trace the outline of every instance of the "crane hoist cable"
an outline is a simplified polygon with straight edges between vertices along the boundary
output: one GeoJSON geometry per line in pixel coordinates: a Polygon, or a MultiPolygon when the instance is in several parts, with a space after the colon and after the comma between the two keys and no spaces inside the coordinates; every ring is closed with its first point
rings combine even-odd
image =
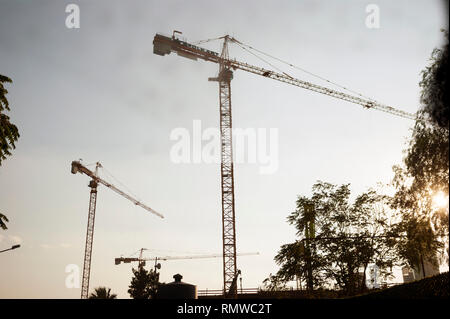
{"type": "MultiPolygon", "coordinates": [[[[289,81],[282,80],[280,81],[299,86],[326,95],[327,95],[349,101],[355,103],[364,105],[365,107],[378,109],[384,112],[411,119],[417,119],[417,116],[411,113],[399,110],[396,109],[387,105],[384,105],[373,99],[365,97],[361,94],[356,92],[354,94],[362,97],[352,96],[326,87],[322,87],[306,81],[299,80],[282,71],[281,70],[262,58],[246,49],[235,39],[234,40],[230,39],[230,40],[238,45],[242,48],[256,57],[261,60],[270,65],[282,74],[282,76],[287,77],[289,81]],[[296,84],[290,82],[290,81],[297,82],[296,84]],[[363,102],[363,97],[365,100],[363,102]]],[[[270,76],[274,71],[267,71],[262,75],[266,76],[270,76]]],[[[273,79],[280,80],[280,76],[276,76],[271,78],[273,79]]],[[[354,92],[348,89],[346,89],[347,91],[354,92]]],[[[253,67],[246,64],[245,65],[249,67],[253,67]]],[[[341,85],[335,84],[343,88],[341,85]]],[[[333,82],[326,80],[331,83],[333,82]]],[[[239,63],[235,61],[233,62],[239,63]]]]}
{"type": "Polygon", "coordinates": [[[121,186],[126,190],[127,190],[130,195],[131,195],[139,201],[141,201],[141,198],[132,192],[130,188],[129,188],[113,175],[112,174],[112,173],[103,166],[102,167],[101,166],[102,170],[105,173],[117,183],[121,186]]]}
{"type": "Polygon", "coordinates": [[[293,78],[293,77],[283,71],[271,63],[264,59],[260,57],[256,54],[252,52],[244,46],[237,42],[234,43],[236,44],[241,47],[241,48],[257,58],[262,61],[269,65],[273,68],[284,74],[289,77],[293,78]]]}
{"type": "Polygon", "coordinates": [[[363,94],[356,91],[350,89],[337,83],[326,78],[313,73],[303,68],[271,55],[253,47],[238,40],[234,38],[229,39],[234,43],[252,50],[278,61],[291,67],[299,70],[307,74],[319,79],[328,83],[336,86],[347,91],[360,96],[366,99],[371,100],[375,102],[375,100],[363,94]]]}

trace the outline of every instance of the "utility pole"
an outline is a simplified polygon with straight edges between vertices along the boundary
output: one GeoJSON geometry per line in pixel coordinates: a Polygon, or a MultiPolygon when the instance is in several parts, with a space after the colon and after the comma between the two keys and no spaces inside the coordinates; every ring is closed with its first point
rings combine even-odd
{"type": "Polygon", "coordinates": [[[304,204],[304,211],[306,222],[305,229],[305,233],[306,243],[305,250],[307,258],[307,284],[308,290],[312,291],[314,288],[312,268],[312,245],[311,241],[315,238],[315,226],[314,221],[315,217],[314,210],[314,204],[304,204]]]}

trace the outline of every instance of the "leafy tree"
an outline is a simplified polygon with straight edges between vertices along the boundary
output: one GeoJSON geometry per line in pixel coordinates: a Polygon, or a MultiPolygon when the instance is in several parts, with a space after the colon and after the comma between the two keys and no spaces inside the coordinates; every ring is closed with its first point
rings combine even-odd
{"type": "Polygon", "coordinates": [[[358,287],[364,290],[366,287],[366,271],[370,263],[376,264],[380,272],[380,277],[385,278],[392,276],[392,267],[398,263],[398,257],[393,250],[394,247],[401,236],[394,226],[391,210],[389,206],[390,200],[388,196],[382,195],[372,189],[356,197],[351,209],[350,213],[352,217],[352,226],[355,230],[354,240],[353,244],[356,246],[358,253],[358,259],[362,267],[362,277],[358,287]]]}
{"type": "Polygon", "coordinates": [[[266,278],[263,282],[263,290],[268,291],[277,291],[284,290],[286,287],[286,281],[279,277],[280,276],[270,274],[268,278],[266,278]]]}
{"type": "Polygon", "coordinates": [[[93,294],[92,292],[88,299],[117,299],[117,295],[115,294],[111,294],[111,288],[101,287],[97,287],[96,289],[95,287],[93,294]]]}
{"type": "Polygon", "coordinates": [[[294,280],[299,280],[300,283],[304,281],[308,284],[306,285],[309,290],[313,290],[314,288],[322,285],[324,281],[321,271],[323,267],[324,260],[321,255],[317,253],[317,250],[313,250],[309,253],[305,248],[305,244],[304,240],[300,240],[293,243],[282,245],[278,253],[273,260],[281,267],[273,279],[279,282],[285,283],[294,280]],[[308,275],[311,270],[312,276],[308,275]]]}
{"type": "Polygon", "coordinates": [[[403,212],[402,221],[396,225],[396,232],[403,235],[396,244],[396,250],[399,257],[408,265],[415,269],[424,271],[424,262],[427,261],[437,267],[439,264],[439,260],[437,254],[443,247],[443,244],[436,235],[431,226],[430,220],[427,217],[419,216],[403,212]]]}
{"type": "Polygon", "coordinates": [[[371,190],[357,197],[353,204],[349,202],[350,192],[349,184],[338,186],[319,181],[312,187],[313,193],[312,197],[299,196],[296,203],[297,209],[288,216],[288,222],[296,227],[299,240],[293,243],[282,246],[275,259],[280,268],[276,275],[277,279],[286,282],[297,278],[306,282],[309,289],[324,287],[333,283],[349,294],[365,288],[365,277],[360,278],[359,273],[361,268],[365,271],[370,263],[376,263],[382,271],[381,276],[390,276],[395,257],[391,252],[392,231],[388,222],[386,198],[371,190]],[[315,226],[311,230],[311,220],[315,226]],[[304,231],[309,228],[309,235],[304,231]]]}
{"type": "Polygon", "coordinates": [[[419,83],[422,88],[421,101],[424,110],[432,121],[442,128],[449,129],[449,100],[447,87],[448,77],[448,31],[443,30],[447,42],[442,49],[434,49],[431,56],[432,63],[422,73],[422,81],[419,83]]]}
{"type": "MultiPolygon", "coordinates": [[[[448,63],[448,33],[446,33],[447,43],[443,49],[435,49],[432,54],[431,65],[423,71],[423,77],[420,85],[422,89],[421,96],[422,109],[418,113],[418,118],[413,129],[412,135],[406,150],[402,165],[397,165],[393,167],[395,175],[393,182],[396,192],[392,200],[392,207],[399,211],[402,221],[397,226],[398,230],[404,234],[405,238],[398,243],[397,251],[404,258],[405,262],[416,269],[421,266],[424,258],[436,266],[439,262],[438,257],[444,258],[445,253],[443,237],[448,239],[448,230],[449,224],[448,207],[433,207],[433,198],[439,191],[449,195],[449,108],[448,93],[446,88],[448,63]]],[[[448,263],[448,249],[446,258],[448,263]]]]}
{"type": "Polygon", "coordinates": [[[8,77],[4,76],[0,74],[0,166],[2,162],[6,157],[11,155],[11,150],[15,148],[15,143],[18,139],[20,137],[19,132],[16,126],[10,122],[10,118],[2,112],[10,110],[8,101],[6,97],[7,91],[4,86],[4,83],[7,82],[11,83],[13,81],[8,77]]]}
{"type": "Polygon", "coordinates": [[[138,269],[131,269],[134,275],[131,281],[128,292],[133,299],[154,299],[160,285],[159,280],[159,273],[152,269],[149,271],[145,270],[143,266],[139,266],[138,269]]]}
{"type": "MultiPolygon", "coordinates": [[[[9,117],[5,114],[3,114],[4,110],[9,111],[9,103],[5,95],[9,92],[4,88],[4,83],[7,82],[11,83],[13,81],[8,77],[4,76],[0,74],[0,167],[4,159],[11,154],[10,150],[15,148],[15,143],[20,136],[17,127],[11,123],[9,117]]],[[[9,221],[6,216],[0,213],[0,228],[6,231],[7,227],[5,223],[9,221]]]]}

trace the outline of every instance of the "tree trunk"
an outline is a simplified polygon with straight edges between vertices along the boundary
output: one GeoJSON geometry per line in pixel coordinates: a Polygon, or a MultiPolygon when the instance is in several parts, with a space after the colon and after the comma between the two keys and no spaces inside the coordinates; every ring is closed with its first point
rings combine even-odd
{"type": "Polygon", "coordinates": [[[366,285],[366,272],[368,265],[368,263],[367,263],[365,264],[364,265],[363,276],[362,281],[360,286],[360,290],[362,291],[366,290],[367,286],[366,285]]]}

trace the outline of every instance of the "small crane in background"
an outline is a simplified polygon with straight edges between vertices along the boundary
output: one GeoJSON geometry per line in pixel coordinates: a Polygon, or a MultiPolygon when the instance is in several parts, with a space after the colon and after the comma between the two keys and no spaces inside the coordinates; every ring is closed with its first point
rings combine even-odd
{"type": "Polygon", "coordinates": [[[88,186],[91,188],[90,197],[88,219],[86,238],[83,271],[81,295],[81,299],[88,299],[90,272],[92,254],[94,227],[95,215],[97,196],[97,187],[99,183],[111,189],[120,195],[131,201],[136,205],[139,206],[163,219],[165,217],[161,214],[122,191],[113,185],[100,178],[97,170],[103,166],[97,161],[94,173],[86,167],[79,161],[72,161],[71,168],[71,173],[74,174],[78,173],[88,175],[91,179],[91,180],[88,186]]]}
{"type": "MultiPolygon", "coordinates": [[[[184,256],[169,256],[155,257],[151,257],[143,258],[143,252],[147,248],[141,248],[140,251],[139,257],[121,257],[115,258],[115,265],[120,265],[118,264],[125,263],[138,262],[140,266],[145,266],[145,261],[153,261],[157,262],[158,260],[162,261],[171,260],[180,260],[197,259],[201,259],[218,258],[223,257],[223,254],[204,254],[184,256]]],[[[259,252],[253,252],[249,253],[237,253],[238,256],[242,256],[259,255],[259,252]]]]}
{"type": "MultiPolygon", "coordinates": [[[[141,248],[140,251],[139,257],[123,257],[115,258],[115,265],[120,265],[121,263],[125,263],[138,262],[139,267],[144,267],[147,260],[148,261],[155,261],[155,272],[157,269],[161,269],[161,264],[157,262],[163,260],[180,260],[197,259],[201,259],[218,258],[223,257],[223,254],[205,254],[201,255],[179,256],[169,256],[157,257],[143,258],[143,252],[147,248],[141,248]]],[[[226,297],[232,297],[235,291],[237,291],[237,280],[240,275],[242,271],[238,270],[233,278],[231,286],[228,289],[225,294],[226,297]]],[[[249,253],[237,253],[236,256],[244,256],[259,255],[259,252],[253,252],[249,253]]],[[[240,277],[241,281],[241,292],[242,290],[242,277],[240,277]]]]}

